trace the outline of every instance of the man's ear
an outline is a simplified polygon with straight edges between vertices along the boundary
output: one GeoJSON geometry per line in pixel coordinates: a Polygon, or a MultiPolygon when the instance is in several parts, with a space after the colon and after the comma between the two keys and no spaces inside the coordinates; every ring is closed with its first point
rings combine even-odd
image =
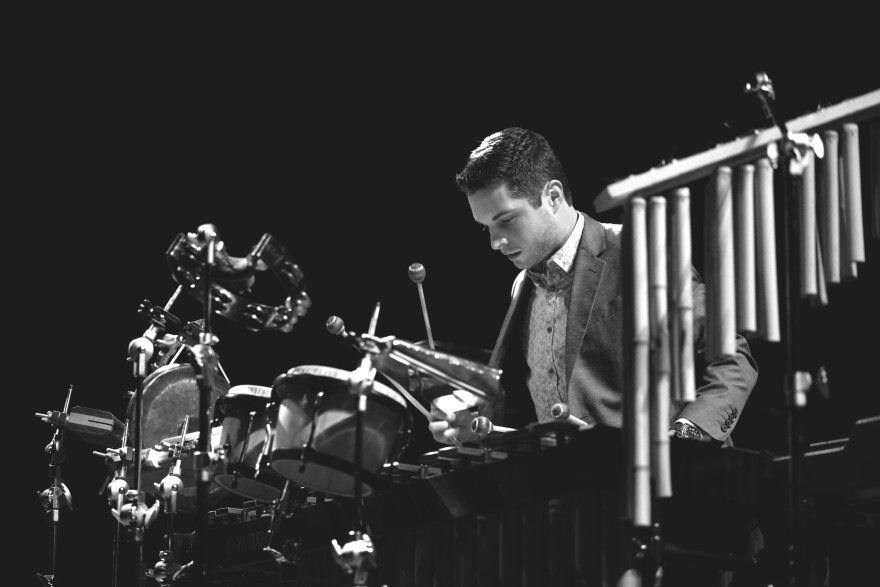
{"type": "Polygon", "coordinates": [[[560,181],[554,179],[547,182],[544,189],[550,203],[553,208],[558,208],[558,206],[565,202],[564,192],[563,187],[560,181]]]}

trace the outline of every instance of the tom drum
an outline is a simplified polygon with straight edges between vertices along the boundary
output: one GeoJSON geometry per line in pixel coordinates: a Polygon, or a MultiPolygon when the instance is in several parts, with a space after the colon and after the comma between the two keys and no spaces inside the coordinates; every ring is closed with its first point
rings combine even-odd
{"type": "MultiPolygon", "coordinates": [[[[275,378],[273,392],[279,403],[271,467],[284,477],[315,491],[345,497],[353,497],[355,493],[355,474],[356,422],[358,395],[351,392],[350,372],[326,366],[302,365],[291,369],[275,378]]],[[[399,393],[376,380],[366,395],[366,409],[362,415],[361,496],[372,495],[378,472],[387,461],[398,457],[406,447],[410,436],[411,419],[405,400],[399,393]]]]}
{"type": "Polygon", "coordinates": [[[272,388],[252,385],[239,385],[231,388],[228,394],[219,398],[215,408],[215,422],[221,425],[221,432],[218,444],[218,452],[223,463],[222,471],[214,476],[215,483],[236,494],[257,501],[270,502],[281,497],[285,479],[276,471],[269,466],[273,444],[278,406],[272,399],[272,388]]]}

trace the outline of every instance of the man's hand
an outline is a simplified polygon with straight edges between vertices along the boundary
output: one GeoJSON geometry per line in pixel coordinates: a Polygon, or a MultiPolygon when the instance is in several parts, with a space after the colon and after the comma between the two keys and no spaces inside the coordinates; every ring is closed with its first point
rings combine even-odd
{"type": "Polygon", "coordinates": [[[471,412],[468,405],[452,395],[436,397],[432,402],[430,415],[433,420],[429,424],[429,430],[436,441],[443,444],[458,444],[466,442],[476,441],[478,437],[471,429],[471,422],[475,419],[475,414],[471,412]]]}

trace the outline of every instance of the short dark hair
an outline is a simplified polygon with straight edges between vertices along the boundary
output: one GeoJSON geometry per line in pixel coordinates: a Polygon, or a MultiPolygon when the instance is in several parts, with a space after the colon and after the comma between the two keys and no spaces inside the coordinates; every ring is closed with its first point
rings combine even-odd
{"type": "Polygon", "coordinates": [[[526,198],[533,207],[539,207],[542,187],[550,180],[559,180],[562,184],[565,199],[569,204],[573,203],[570,188],[560,160],[545,138],[537,132],[517,127],[511,127],[487,136],[471,153],[462,171],[456,175],[455,180],[458,189],[466,194],[502,183],[506,184],[516,197],[526,198]]]}

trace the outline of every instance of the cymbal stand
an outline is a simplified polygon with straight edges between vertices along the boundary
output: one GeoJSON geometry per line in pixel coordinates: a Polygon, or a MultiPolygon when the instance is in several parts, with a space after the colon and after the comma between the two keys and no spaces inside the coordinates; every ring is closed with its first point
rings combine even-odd
{"type": "Polygon", "coordinates": [[[161,585],[168,585],[175,571],[180,569],[181,565],[173,560],[173,547],[172,542],[174,534],[174,523],[177,512],[177,499],[184,486],[181,476],[182,472],[181,461],[190,417],[187,413],[184,418],[178,441],[171,450],[172,464],[166,477],[159,483],[154,485],[158,491],[163,504],[163,508],[169,517],[167,534],[168,542],[166,549],[159,551],[159,561],[154,565],[152,578],[161,585]]]}
{"type": "MultiPolygon", "coordinates": [[[[65,459],[66,451],[64,440],[66,428],[63,419],[59,419],[51,440],[44,450],[49,456],[49,476],[53,484],[47,489],[40,493],[42,506],[47,510],[47,517],[52,526],[52,545],[50,574],[41,576],[50,586],[55,578],[57,562],[57,554],[60,537],[60,513],[62,506],[72,510],[71,494],[63,482],[62,471],[62,464],[65,459]]],[[[68,414],[73,388],[70,384],[63,412],[64,415],[68,414]]]]}
{"type": "Polygon", "coordinates": [[[211,274],[216,261],[217,237],[216,227],[210,224],[199,226],[198,236],[204,248],[204,262],[202,266],[204,321],[204,329],[199,335],[199,344],[195,345],[192,350],[196,364],[196,379],[199,392],[199,433],[196,450],[193,455],[193,462],[197,485],[197,526],[195,534],[194,566],[197,574],[196,585],[207,585],[207,543],[209,499],[210,484],[212,483],[211,426],[209,419],[209,412],[212,387],[211,374],[218,371],[218,358],[213,348],[217,341],[211,328],[212,301],[211,274]]]}
{"type": "Polygon", "coordinates": [[[797,214],[791,215],[790,203],[797,195],[796,186],[812,156],[820,158],[824,157],[824,147],[817,135],[810,136],[803,133],[793,133],[788,130],[784,122],[778,121],[773,112],[771,102],[775,100],[775,92],[769,76],[764,72],[756,74],[755,85],[747,84],[744,92],[754,94],[760,101],[765,117],[780,130],[782,136],[781,147],[770,145],[779,151],[769,153],[774,165],[777,158],[781,160],[785,182],[781,201],[782,243],[781,270],[784,278],[782,299],[784,300],[783,317],[785,352],[785,394],[789,459],[787,474],[788,507],[787,512],[787,559],[785,567],[786,578],[789,585],[796,585],[796,566],[802,556],[797,539],[799,533],[798,492],[800,469],[800,454],[804,444],[800,413],[805,405],[808,386],[803,383],[804,374],[795,371],[795,322],[793,318],[792,303],[793,296],[791,271],[795,264],[791,262],[790,239],[798,237],[797,229],[809,231],[810,227],[797,227],[797,214]]]}
{"type": "Polygon", "coordinates": [[[167,312],[181,293],[182,287],[178,286],[166,304],[164,310],[155,317],[151,316],[152,323],[142,336],[132,340],[128,347],[129,359],[132,363],[133,375],[136,381],[134,415],[134,437],[133,488],[125,492],[123,503],[111,512],[115,518],[129,530],[130,536],[137,545],[137,560],[136,565],[137,585],[142,585],[145,576],[143,566],[143,532],[157,516],[159,502],[148,508],[143,494],[140,489],[140,484],[142,465],[142,434],[144,381],[148,374],[149,366],[155,357],[155,342],[159,334],[164,332],[169,318],[167,312]]]}
{"type": "Polygon", "coordinates": [[[273,543],[280,528],[281,520],[287,508],[286,507],[290,493],[290,480],[286,479],[284,483],[280,497],[273,501],[267,540],[267,548],[274,548],[273,543]]]}
{"type": "Polygon", "coordinates": [[[147,515],[145,511],[146,507],[143,494],[140,490],[140,482],[142,466],[142,420],[144,380],[147,375],[147,366],[152,354],[152,342],[149,346],[140,343],[147,337],[133,340],[129,347],[133,366],[133,374],[137,382],[135,393],[134,426],[134,438],[133,489],[129,489],[125,494],[122,506],[112,512],[119,522],[127,527],[131,537],[137,545],[136,554],[136,585],[143,585],[144,579],[144,568],[143,536],[145,528],[155,515],[147,515]]]}
{"type": "MultiPolygon", "coordinates": [[[[367,395],[370,391],[377,371],[373,364],[371,349],[364,349],[360,365],[350,376],[351,392],[357,395],[357,409],[355,415],[354,499],[354,507],[355,529],[349,532],[349,541],[341,547],[335,539],[331,540],[335,560],[345,572],[353,575],[353,586],[366,586],[369,568],[375,567],[375,555],[372,541],[365,531],[362,516],[363,417],[367,402],[367,395]]],[[[374,337],[381,304],[377,302],[369,325],[368,336],[374,337]]]]}

